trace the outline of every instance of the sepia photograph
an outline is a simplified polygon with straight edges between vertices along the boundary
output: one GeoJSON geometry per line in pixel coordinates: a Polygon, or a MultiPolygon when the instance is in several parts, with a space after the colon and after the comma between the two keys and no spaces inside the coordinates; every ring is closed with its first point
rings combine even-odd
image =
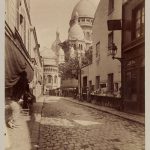
{"type": "Polygon", "coordinates": [[[5,142],[4,146],[5,150],[145,150],[145,56],[145,0],[43,0],[4,0],[5,5],[4,10],[4,66],[5,70],[4,81],[4,120],[4,136],[5,142]]]}

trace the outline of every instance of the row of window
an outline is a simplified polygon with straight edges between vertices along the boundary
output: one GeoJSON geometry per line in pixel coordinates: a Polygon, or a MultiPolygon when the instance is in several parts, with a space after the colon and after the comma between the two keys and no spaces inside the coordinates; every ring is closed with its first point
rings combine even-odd
{"type": "Polygon", "coordinates": [[[48,75],[47,78],[47,82],[50,83],[55,83],[55,85],[58,81],[58,80],[57,76],[54,76],[54,78],[50,75],[48,75]]]}
{"type": "MultiPolygon", "coordinates": [[[[100,80],[100,76],[96,76],[95,79],[95,89],[98,90],[102,89],[107,88],[107,92],[110,92],[111,93],[119,91],[119,85],[116,81],[116,83],[114,83],[114,75],[115,74],[111,73],[107,75],[107,83],[101,83],[100,80]]],[[[83,86],[87,86],[87,81],[84,80],[85,76],[83,79],[83,86]]],[[[92,81],[89,81],[89,87],[92,88],[92,81]]],[[[94,88],[93,89],[94,91],[94,88]]]]}
{"type": "Polygon", "coordinates": [[[57,72],[57,69],[49,68],[44,68],[44,72],[57,72]]]}
{"type": "Polygon", "coordinates": [[[89,22],[93,23],[93,19],[87,18],[81,18],[80,17],[79,22],[88,22],[91,23],[89,22]]]}
{"type": "MultiPolygon", "coordinates": [[[[78,44],[78,49],[83,50],[83,45],[82,44],[78,44]]],[[[76,51],[77,48],[77,45],[76,44],[72,44],[72,45],[76,51]]]]}

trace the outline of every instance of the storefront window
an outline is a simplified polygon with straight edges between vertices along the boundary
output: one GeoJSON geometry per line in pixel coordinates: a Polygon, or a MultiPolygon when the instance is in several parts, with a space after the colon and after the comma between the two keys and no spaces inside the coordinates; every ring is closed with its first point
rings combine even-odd
{"type": "Polygon", "coordinates": [[[137,75],[135,70],[131,70],[131,71],[126,72],[126,78],[125,82],[126,80],[125,85],[125,95],[128,100],[136,101],[137,91],[137,75]]]}

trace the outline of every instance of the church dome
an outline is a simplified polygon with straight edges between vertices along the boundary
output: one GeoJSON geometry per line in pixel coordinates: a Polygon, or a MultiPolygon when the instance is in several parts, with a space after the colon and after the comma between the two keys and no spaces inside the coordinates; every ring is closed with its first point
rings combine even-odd
{"type": "Polygon", "coordinates": [[[70,28],[68,38],[70,40],[84,40],[84,34],[82,29],[79,24],[75,24],[70,28]]]}
{"type": "Polygon", "coordinates": [[[75,23],[70,27],[68,37],[69,40],[84,40],[84,33],[82,29],[78,23],[78,14],[76,11],[75,16],[75,23]]]}
{"type": "Polygon", "coordinates": [[[79,17],[87,17],[94,18],[95,11],[96,9],[93,3],[89,0],[80,0],[74,8],[72,14],[71,20],[73,20],[76,12],[79,14],[79,17]]]}
{"type": "Polygon", "coordinates": [[[56,58],[56,54],[53,50],[46,48],[42,51],[41,52],[42,57],[47,58],[57,59],[56,58]]]}

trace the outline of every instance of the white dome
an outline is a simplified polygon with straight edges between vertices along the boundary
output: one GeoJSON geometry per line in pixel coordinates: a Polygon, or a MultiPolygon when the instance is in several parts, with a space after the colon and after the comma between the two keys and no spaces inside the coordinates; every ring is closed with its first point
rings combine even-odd
{"type": "Polygon", "coordinates": [[[70,28],[69,32],[68,37],[69,40],[84,40],[84,34],[82,29],[79,24],[75,24],[70,28]]]}
{"type": "Polygon", "coordinates": [[[96,9],[93,3],[89,0],[80,0],[74,8],[72,14],[71,20],[74,19],[75,13],[78,12],[80,18],[81,17],[87,17],[94,18],[94,16],[96,9]]]}
{"type": "Polygon", "coordinates": [[[68,37],[69,40],[82,40],[80,41],[84,40],[84,33],[82,29],[78,23],[78,14],[76,11],[75,16],[75,23],[70,27],[68,37]]]}
{"type": "Polygon", "coordinates": [[[41,52],[42,57],[49,58],[56,58],[56,55],[54,51],[50,49],[46,49],[48,48],[45,49],[42,51],[41,52]]]}

